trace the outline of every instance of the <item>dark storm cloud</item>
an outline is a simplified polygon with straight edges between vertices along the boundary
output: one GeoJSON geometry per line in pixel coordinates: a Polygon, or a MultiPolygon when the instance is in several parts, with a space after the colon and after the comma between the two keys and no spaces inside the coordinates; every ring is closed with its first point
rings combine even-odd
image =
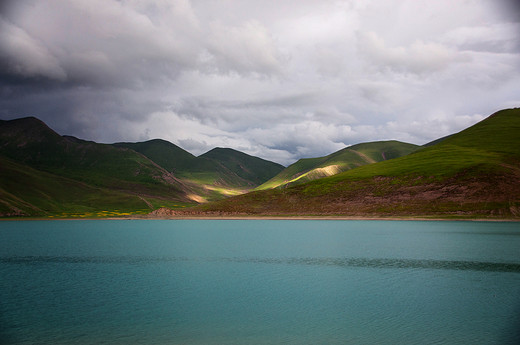
{"type": "MultiPolygon", "coordinates": [[[[182,70],[193,66],[198,52],[190,47],[189,38],[173,30],[167,30],[153,23],[150,18],[136,10],[128,10],[122,3],[111,1],[64,1],[30,2],[24,0],[17,2],[18,10],[16,16],[0,18],[1,35],[0,43],[3,72],[21,77],[56,80],[65,83],[68,87],[81,86],[104,87],[138,87],[148,81],[156,82],[163,78],[173,78],[182,70]]],[[[175,17],[179,25],[191,25],[185,20],[179,20],[180,15],[175,17]]]]}
{"type": "Polygon", "coordinates": [[[502,9],[502,15],[508,20],[514,22],[520,22],[520,2],[516,0],[497,0],[496,2],[498,7],[502,9]]]}
{"type": "Polygon", "coordinates": [[[469,126],[497,109],[520,105],[520,81],[519,7],[516,2],[479,0],[468,2],[405,0],[378,2],[301,0],[296,6],[288,2],[246,0],[238,2],[217,2],[202,0],[47,0],[0,1],[0,118],[5,119],[31,115],[39,117],[60,133],[105,142],[140,140],[158,137],[170,140],[197,154],[216,146],[227,146],[287,164],[298,158],[324,155],[358,142],[382,139],[397,139],[421,144],[469,126]]]}

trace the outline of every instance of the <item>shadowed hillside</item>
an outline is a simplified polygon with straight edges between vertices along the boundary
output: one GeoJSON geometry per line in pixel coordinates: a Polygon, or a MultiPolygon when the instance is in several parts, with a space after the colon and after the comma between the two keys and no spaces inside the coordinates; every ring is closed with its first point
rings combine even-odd
{"type": "Polygon", "coordinates": [[[35,117],[0,122],[0,216],[114,216],[147,213],[160,207],[177,208],[177,212],[162,208],[162,215],[210,215],[219,214],[286,215],[397,216],[485,217],[520,218],[520,109],[508,109],[496,113],[472,127],[422,148],[394,141],[358,144],[324,157],[301,160],[282,171],[282,166],[229,149],[217,148],[197,157],[166,141],[154,140],[142,143],[100,144],[67,136],[60,136],[35,117]],[[260,188],[283,187],[257,191],[182,211],[180,207],[239,193],[251,188],[279,173],[260,188]]]}
{"type": "Polygon", "coordinates": [[[257,191],[194,209],[191,214],[245,214],[268,215],[311,215],[382,216],[503,217],[520,218],[520,108],[499,111],[481,122],[436,144],[399,158],[363,166],[329,177],[284,189],[257,191]]]}
{"type": "Polygon", "coordinates": [[[256,157],[228,148],[215,148],[200,156],[199,158],[212,160],[239,178],[238,180],[248,181],[248,186],[257,186],[271,178],[285,168],[282,165],[256,157]]]}
{"type": "Polygon", "coordinates": [[[99,144],[69,136],[60,136],[41,121],[33,117],[0,122],[0,216],[26,215],[41,216],[60,214],[67,216],[81,215],[94,216],[124,215],[149,212],[161,206],[180,207],[239,194],[253,188],[282,170],[283,166],[232,150],[215,149],[215,153],[209,152],[206,157],[196,157],[171,143],[163,140],[153,140],[141,143],[99,144]]]}
{"type": "Polygon", "coordinates": [[[166,171],[144,156],[133,151],[104,144],[100,144],[71,137],[62,137],[48,127],[38,119],[30,117],[0,123],[0,154],[16,162],[27,165],[35,169],[70,178],[99,187],[104,187],[122,190],[136,190],[145,193],[153,192],[165,195],[175,194],[182,199],[185,193],[185,186],[166,171]]]}
{"type": "Polygon", "coordinates": [[[243,153],[232,149],[222,148],[216,148],[198,157],[193,155],[169,142],[155,139],[146,142],[134,143],[117,143],[116,146],[129,148],[139,152],[179,178],[205,188],[207,197],[211,197],[211,190],[214,194],[214,198],[220,198],[224,196],[240,194],[255,187],[271,178],[283,169],[282,165],[243,153]]]}
{"type": "Polygon", "coordinates": [[[43,215],[61,212],[76,212],[106,210],[109,204],[111,210],[140,210],[144,212],[161,205],[170,205],[174,203],[193,203],[190,197],[193,193],[189,186],[144,156],[132,150],[82,140],[72,137],[62,137],[36,118],[31,117],[0,122],[0,156],[2,160],[0,185],[1,193],[0,213],[6,215],[12,214],[43,215]]]}
{"type": "Polygon", "coordinates": [[[129,142],[112,144],[117,147],[128,148],[140,153],[147,157],[168,171],[174,173],[185,170],[192,166],[197,159],[195,156],[172,143],[161,139],[155,139],[143,142],[130,143],[129,142]]]}

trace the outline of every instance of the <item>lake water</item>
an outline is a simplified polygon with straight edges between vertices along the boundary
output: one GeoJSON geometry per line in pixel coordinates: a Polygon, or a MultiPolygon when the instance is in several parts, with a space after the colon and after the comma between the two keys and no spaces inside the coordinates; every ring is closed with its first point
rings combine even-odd
{"type": "Polygon", "coordinates": [[[250,220],[73,220],[69,221],[0,221],[0,344],[518,344],[520,340],[520,223],[494,222],[250,220]]]}

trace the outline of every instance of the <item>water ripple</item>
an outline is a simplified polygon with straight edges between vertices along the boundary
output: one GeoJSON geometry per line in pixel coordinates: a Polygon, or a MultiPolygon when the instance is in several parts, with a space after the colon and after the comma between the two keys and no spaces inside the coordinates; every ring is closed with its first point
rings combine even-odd
{"type": "Polygon", "coordinates": [[[425,259],[363,258],[233,258],[227,260],[237,262],[250,262],[272,264],[290,264],[320,266],[353,267],[370,268],[412,269],[433,269],[456,270],[483,271],[502,272],[511,272],[520,273],[520,263],[501,263],[491,262],[469,261],[439,260],[425,259]]]}
{"type": "Polygon", "coordinates": [[[135,265],[170,262],[219,262],[285,265],[326,266],[348,268],[352,267],[386,269],[429,269],[452,270],[474,271],[507,272],[520,273],[520,263],[508,263],[473,261],[420,259],[386,258],[346,258],[342,257],[330,258],[297,257],[281,258],[239,257],[204,258],[173,257],[127,256],[14,256],[10,257],[0,257],[0,264],[28,264],[51,263],[84,264],[126,264],[135,265]]]}

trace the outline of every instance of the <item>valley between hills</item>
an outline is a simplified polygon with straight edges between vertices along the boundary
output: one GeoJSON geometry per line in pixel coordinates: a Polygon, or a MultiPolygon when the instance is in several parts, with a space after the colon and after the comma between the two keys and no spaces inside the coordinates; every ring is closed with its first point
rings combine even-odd
{"type": "Polygon", "coordinates": [[[323,157],[302,159],[287,167],[228,148],[215,148],[200,156],[195,156],[172,143],[159,139],[135,143],[101,144],[58,134],[37,118],[32,117],[0,122],[0,216],[9,219],[33,217],[54,219],[69,218],[139,217],[146,218],[221,217],[324,217],[373,218],[520,219],[520,108],[498,111],[482,121],[462,131],[423,146],[395,141],[381,141],[357,144],[323,157]]]}

